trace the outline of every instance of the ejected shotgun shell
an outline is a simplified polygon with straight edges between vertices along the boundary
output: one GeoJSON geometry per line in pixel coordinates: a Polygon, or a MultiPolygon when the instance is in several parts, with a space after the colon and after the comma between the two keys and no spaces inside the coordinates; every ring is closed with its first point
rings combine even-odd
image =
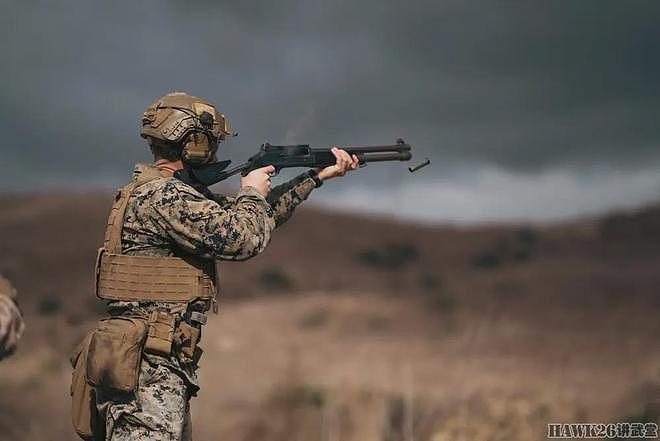
{"type": "Polygon", "coordinates": [[[408,167],[408,168],[411,173],[415,172],[428,165],[431,163],[430,159],[426,158],[423,162],[413,167],[408,167]]]}

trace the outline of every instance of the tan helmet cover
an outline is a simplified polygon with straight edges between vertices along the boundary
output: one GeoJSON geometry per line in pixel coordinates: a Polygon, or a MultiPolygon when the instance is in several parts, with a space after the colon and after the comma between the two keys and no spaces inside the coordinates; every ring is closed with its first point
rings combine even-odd
{"type": "Polygon", "coordinates": [[[207,163],[217,148],[217,144],[228,137],[236,135],[230,128],[224,115],[218,112],[215,106],[196,97],[180,92],[171,92],[150,105],[143,115],[140,134],[144,138],[151,137],[162,141],[179,144],[185,142],[182,159],[192,165],[207,163]]]}

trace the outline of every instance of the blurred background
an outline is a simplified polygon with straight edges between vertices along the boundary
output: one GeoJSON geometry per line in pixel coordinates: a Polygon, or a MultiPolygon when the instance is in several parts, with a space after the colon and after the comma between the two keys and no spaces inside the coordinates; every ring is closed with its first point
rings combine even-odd
{"type": "MultiPolygon", "coordinates": [[[[364,441],[521,440],[545,439],[547,422],[657,421],[660,404],[660,172],[660,60],[660,4],[653,1],[460,2],[456,1],[201,1],[85,2],[80,0],[19,2],[2,1],[0,52],[0,271],[16,285],[28,328],[17,355],[0,364],[0,440],[71,440],[68,353],[104,312],[92,292],[94,251],[101,244],[112,191],[129,180],[134,162],[149,162],[149,150],[138,135],[138,121],[150,102],[174,89],[215,102],[240,136],[224,144],[219,155],[241,162],[262,144],[303,143],[314,146],[388,144],[400,136],[413,145],[414,162],[429,157],[433,164],[411,175],[403,164],[375,164],[315,191],[292,220],[277,231],[267,252],[245,263],[221,263],[223,306],[204,331],[200,396],[192,401],[195,439],[364,441]]],[[[239,184],[235,177],[214,190],[232,193],[239,184]]]]}

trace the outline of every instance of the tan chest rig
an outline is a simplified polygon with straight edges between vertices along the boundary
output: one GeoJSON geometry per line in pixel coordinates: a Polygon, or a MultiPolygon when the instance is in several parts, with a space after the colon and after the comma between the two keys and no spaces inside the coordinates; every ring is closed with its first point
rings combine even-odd
{"type": "Polygon", "coordinates": [[[131,256],[122,254],[121,236],[125,213],[131,195],[135,189],[151,181],[164,177],[164,174],[155,168],[138,166],[136,178],[117,192],[109,217],[103,247],[99,249],[96,267],[96,295],[103,300],[116,301],[151,301],[169,303],[189,303],[200,300],[205,301],[216,310],[216,301],[217,285],[215,261],[190,257],[183,258],[177,257],[131,256]]]}

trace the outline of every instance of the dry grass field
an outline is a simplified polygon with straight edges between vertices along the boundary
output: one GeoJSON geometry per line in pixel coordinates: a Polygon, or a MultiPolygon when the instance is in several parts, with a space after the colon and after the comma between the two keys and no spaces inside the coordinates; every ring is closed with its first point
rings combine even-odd
{"type": "MultiPolygon", "coordinates": [[[[220,263],[223,293],[221,311],[204,330],[200,395],[192,401],[196,440],[293,441],[420,441],[545,440],[546,422],[608,422],[657,419],[660,402],[660,208],[654,208],[549,226],[503,225],[473,227],[429,226],[304,208],[276,233],[266,253],[246,263],[220,263]]],[[[28,328],[17,355],[0,364],[0,440],[77,440],[69,426],[69,352],[104,311],[92,292],[92,269],[95,252],[101,241],[110,198],[106,193],[67,195],[0,195],[0,271],[17,285],[28,328]]]]}

